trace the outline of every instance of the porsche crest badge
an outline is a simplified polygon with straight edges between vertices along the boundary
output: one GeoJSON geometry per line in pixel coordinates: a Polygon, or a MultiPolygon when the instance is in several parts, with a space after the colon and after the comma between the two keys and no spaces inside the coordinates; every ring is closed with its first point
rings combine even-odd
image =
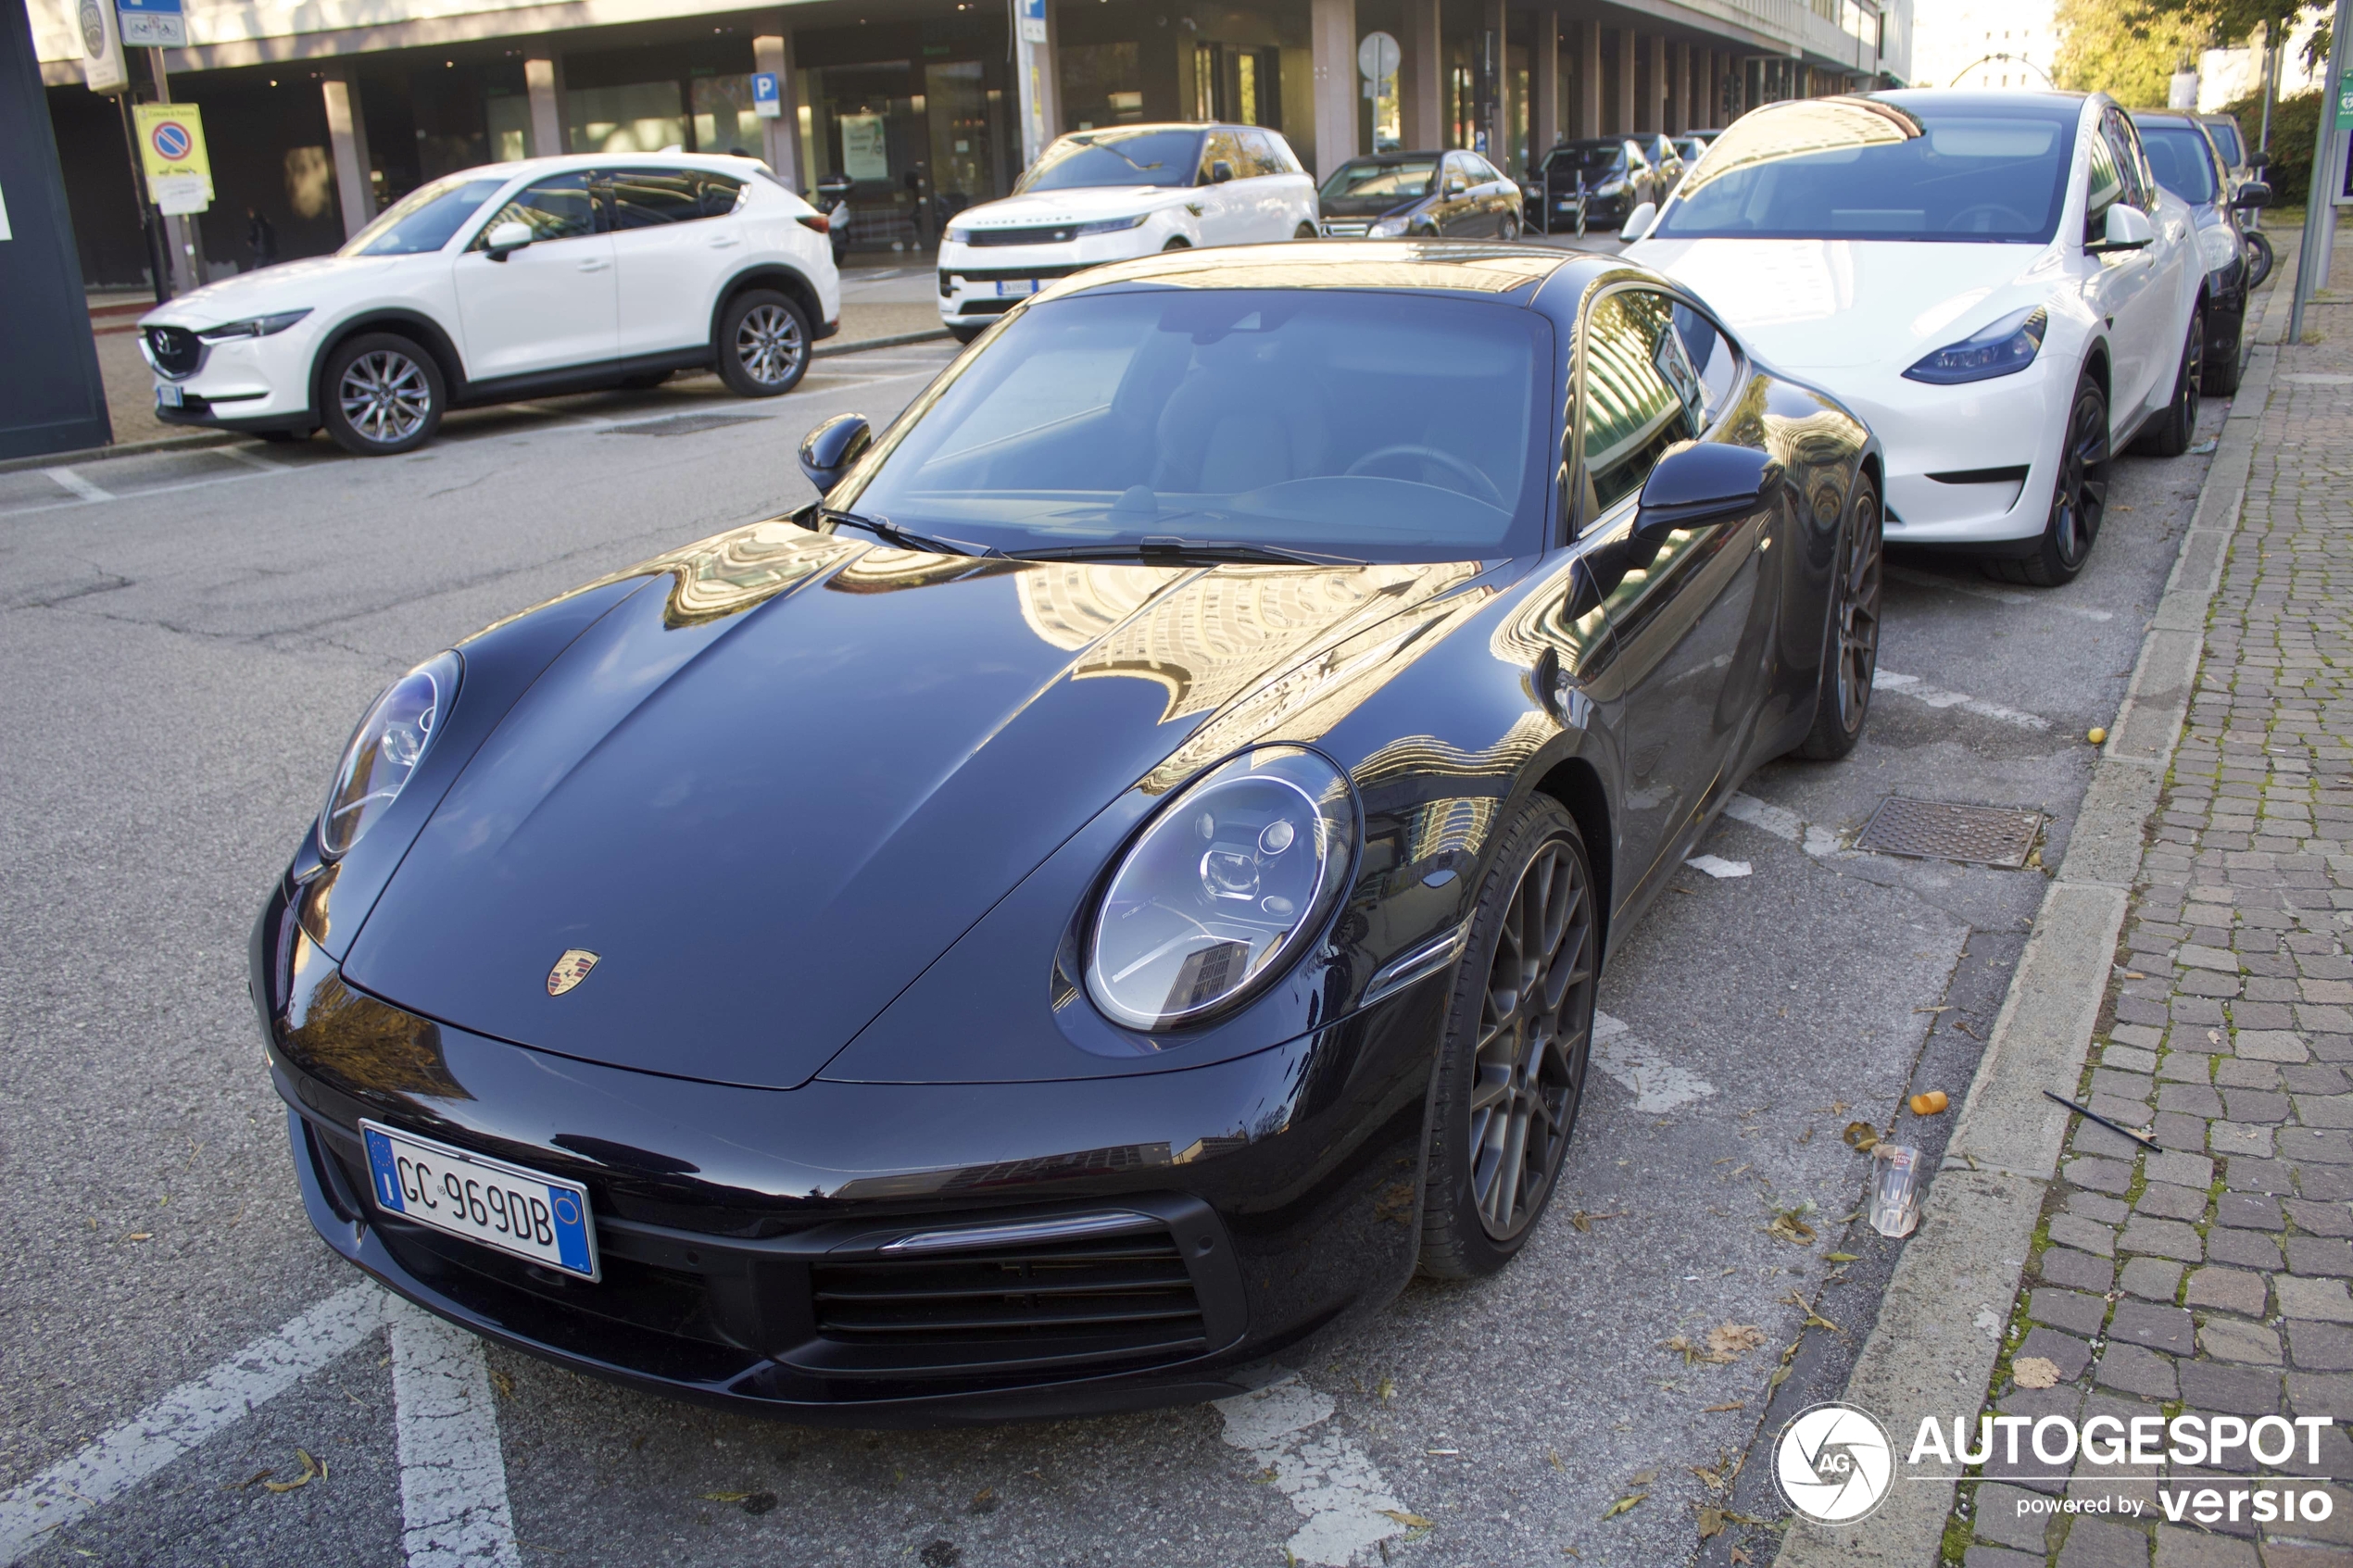
{"type": "Polygon", "coordinates": [[[547,973],[547,987],[549,997],[562,996],[585,981],[599,961],[599,954],[585,949],[567,949],[547,973]]]}

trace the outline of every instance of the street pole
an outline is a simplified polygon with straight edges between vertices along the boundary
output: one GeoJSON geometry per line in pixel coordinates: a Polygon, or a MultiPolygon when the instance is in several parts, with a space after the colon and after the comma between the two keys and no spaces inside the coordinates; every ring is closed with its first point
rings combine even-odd
{"type": "MultiPolygon", "coordinates": [[[[176,283],[173,293],[191,292],[204,283],[204,267],[200,231],[192,215],[161,215],[160,219],[170,257],[170,270],[176,283]]],[[[153,46],[149,51],[157,103],[171,103],[164,49],[153,46]]]]}
{"type": "Polygon", "coordinates": [[[167,304],[171,296],[169,260],[158,212],[149,198],[131,104],[131,94],[125,92],[115,94],[123,126],[131,169],[132,194],[139,212],[143,241],[151,274],[152,286],[157,305],[167,304]]]}
{"type": "Polygon", "coordinates": [[[2336,0],[2330,59],[2323,83],[2302,241],[2299,251],[2287,341],[2302,342],[2304,307],[2314,291],[2325,282],[2335,220],[2334,197],[2343,180],[2334,156],[2337,144],[2336,110],[2347,53],[2346,31],[2353,22],[2353,0],[2336,0]]]}

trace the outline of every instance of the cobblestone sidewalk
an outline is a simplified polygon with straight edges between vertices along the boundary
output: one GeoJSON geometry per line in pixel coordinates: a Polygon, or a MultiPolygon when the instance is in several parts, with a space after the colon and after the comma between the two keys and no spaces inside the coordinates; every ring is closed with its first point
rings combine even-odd
{"type": "Polygon", "coordinates": [[[2197,687],[2142,868],[2112,988],[2079,1097],[2120,1123],[2148,1129],[2164,1152],[2149,1154],[2110,1131],[2078,1118],[2003,1343],[1989,1402],[1997,1414],[2027,1416],[2325,1416],[2315,1463],[2299,1431],[2292,1460],[2260,1467],[2237,1448],[2219,1469],[2139,1468],[1994,1455],[1960,1487],[1943,1557],[1966,1568],[2353,1568],[2353,302],[2322,302],[2307,311],[2322,343],[2283,346],[2257,440],[2243,515],[2210,614],[2197,687]],[[2306,1477],[2293,1490],[2328,1493],[2329,1517],[2256,1524],[2244,1499],[2259,1475],[2306,1477]],[[2057,1387],[2020,1386],[2017,1363],[2039,1356],[2057,1367],[2057,1387]],[[2160,1490],[2183,1514],[2169,1521],[2160,1490]]]}

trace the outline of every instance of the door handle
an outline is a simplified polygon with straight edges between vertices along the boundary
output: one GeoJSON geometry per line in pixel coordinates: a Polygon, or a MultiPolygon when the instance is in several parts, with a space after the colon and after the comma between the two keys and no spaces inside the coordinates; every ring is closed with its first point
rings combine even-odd
{"type": "Polygon", "coordinates": [[[740,236],[720,236],[709,241],[710,248],[716,249],[723,249],[734,247],[741,243],[740,236]]]}
{"type": "Polygon", "coordinates": [[[609,264],[605,259],[589,259],[578,263],[578,270],[584,272],[592,272],[604,270],[609,264]]]}

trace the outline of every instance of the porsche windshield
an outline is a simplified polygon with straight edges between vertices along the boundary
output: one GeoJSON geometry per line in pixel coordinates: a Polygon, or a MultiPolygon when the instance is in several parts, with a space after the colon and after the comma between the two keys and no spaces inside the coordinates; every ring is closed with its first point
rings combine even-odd
{"type": "Polygon", "coordinates": [[[2046,244],[2056,232],[2065,196],[2079,106],[2073,101],[1996,103],[1973,96],[1923,108],[1922,94],[1907,102],[1836,97],[1773,108],[1745,117],[1717,139],[1705,164],[1677,193],[1655,235],[1667,240],[1715,237],[2046,244]]]}
{"type": "Polygon", "coordinates": [[[913,533],[1010,554],[1136,554],[1152,549],[1221,547],[1362,560],[1416,561],[1501,556],[1537,547],[1547,478],[1539,430],[1551,402],[1551,329],[1543,316],[1513,304],[1378,291],[1131,289],[1038,303],[954,370],[833,497],[837,505],[913,533]]]}
{"type": "Polygon", "coordinates": [[[1139,185],[1166,187],[1190,185],[1196,173],[1202,133],[1195,129],[1090,132],[1065,136],[1051,144],[1033,168],[1016,183],[1016,194],[1076,188],[1139,185]]]}

